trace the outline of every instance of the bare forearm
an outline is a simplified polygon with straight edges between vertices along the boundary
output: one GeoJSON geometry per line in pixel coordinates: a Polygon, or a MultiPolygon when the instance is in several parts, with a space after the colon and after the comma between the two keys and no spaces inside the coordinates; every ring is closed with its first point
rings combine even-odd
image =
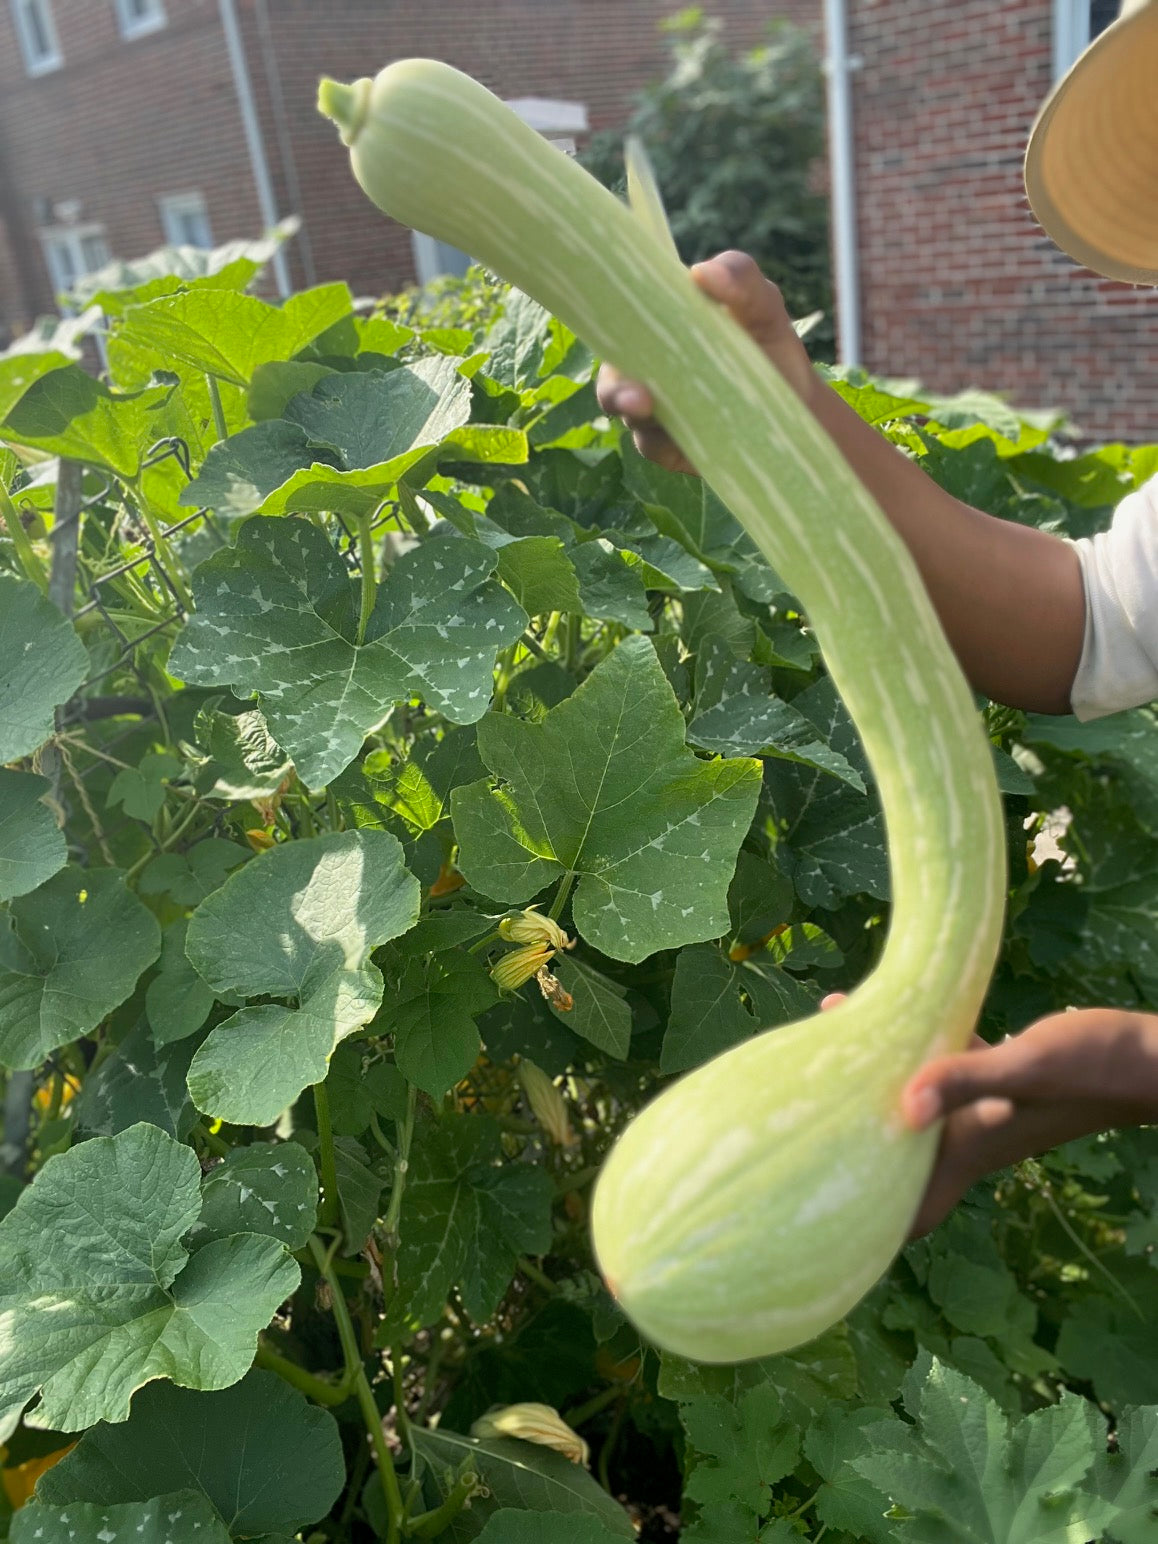
{"type": "Polygon", "coordinates": [[[1085,603],[1078,557],[1067,543],[1044,532],[991,517],[953,498],[853,411],[836,393],[816,378],[809,405],[888,516],[915,559],[951,643],[970,682],[997,701],[1036,712],[1070,712],[1070,693],[1083,646],[1085,603]]]}

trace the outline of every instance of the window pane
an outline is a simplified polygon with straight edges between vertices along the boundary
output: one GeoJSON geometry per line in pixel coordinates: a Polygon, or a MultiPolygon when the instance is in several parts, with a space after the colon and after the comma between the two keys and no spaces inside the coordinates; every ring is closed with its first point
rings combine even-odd
{"type": "Polygon", "coordinates": [[[103,238],[98,234],[89,234],[80,239],[80,257],[84,273],[90,273],[102,267],[107,260],[107,249],[103,238]]]}
{"type": "Polygon", "coordinates": [[[32,63],[49,57],[53,52],[53,46],[49,23],[40,0],[27,0],[24,9],[25,32],[32,63]]]}
{"type": "Polygon", "coordinates": [[[1090,35],[1091,39],[1097,36],[1109,26],[1117,17],[1119,10],[1119,0],[1090,0],[1090,35]]]}

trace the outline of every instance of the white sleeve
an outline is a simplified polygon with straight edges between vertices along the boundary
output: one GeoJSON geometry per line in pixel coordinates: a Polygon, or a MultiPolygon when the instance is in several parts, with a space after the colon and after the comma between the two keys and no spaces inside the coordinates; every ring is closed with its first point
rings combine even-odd
{"type": "Polygon", "coordinates": [[[1158,477],[1122,501],[1108,531],[1072,542],[1080,559],[1086,599],[1086,623],[1082,655],[1071,695],[1071,706],[1078,720],[1089,720],[1158,699],[1158,477]]]}

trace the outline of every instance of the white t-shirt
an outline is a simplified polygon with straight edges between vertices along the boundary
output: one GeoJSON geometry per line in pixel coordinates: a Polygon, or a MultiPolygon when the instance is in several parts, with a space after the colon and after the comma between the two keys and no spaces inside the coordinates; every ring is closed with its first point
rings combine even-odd
{"type": "Polygon", "coordinates": [[[1071,695],[1072,710],[1079,720],[1089,720],[1158,699],[1158,480],[1156,476],[1118,505],[1110,530],[1074,542],[1081,564],[1086,597],[1086,621],[1083,651],[1071,695]]]}

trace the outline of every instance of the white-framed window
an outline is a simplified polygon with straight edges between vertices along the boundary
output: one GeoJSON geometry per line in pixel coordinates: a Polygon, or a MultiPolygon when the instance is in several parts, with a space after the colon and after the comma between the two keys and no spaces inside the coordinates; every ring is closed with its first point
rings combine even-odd
{"type": "Polygon", "coordinates": [[[1117,18],[1121,0],[1054,0],[1054,77],[1058,80],[1070,69],[1084,49],[1117,18]]]}
{"type": "MultiPolygon", "coordinates": [[[[588,116],[585,104],[551,99],[529,97],[506,101],[507,105],[565,155],[574,155],[576,151],[576,135],[588,131],[588,116]]],[[[465,274],[472,258],[453,247],[418,232],[412,232],[412,250],[419,284],[425,284],[438,277],[465,274]]]]}
{"type": "Polygon", "coordinates": [[[213,247],[212,230],[205,198],[200,191],[191,190],[161,196],[157,201],[165,243],[172,246],[189,246],[207,250],[213,247]]]}
{"type": "Polygon", "coordinates": [[[31,76],[40,75],[60,67],[63,62],[51,6],[51,0],[11,0],[14,24],[27,74],[31,76]]]}
{"type": "Polygon", "coordinates": [[[167,20],[163,0],[116,0],[117,19],[122,38],[130,40],[165,27],[167,20]]]}
{"type": "Polygon", "coordinates": [[[79,279],[103,267],[110,259],[103,226],[94,224],[45,228],[40,233],[46,263],[55,293],[70,290],[79,279]]]}

